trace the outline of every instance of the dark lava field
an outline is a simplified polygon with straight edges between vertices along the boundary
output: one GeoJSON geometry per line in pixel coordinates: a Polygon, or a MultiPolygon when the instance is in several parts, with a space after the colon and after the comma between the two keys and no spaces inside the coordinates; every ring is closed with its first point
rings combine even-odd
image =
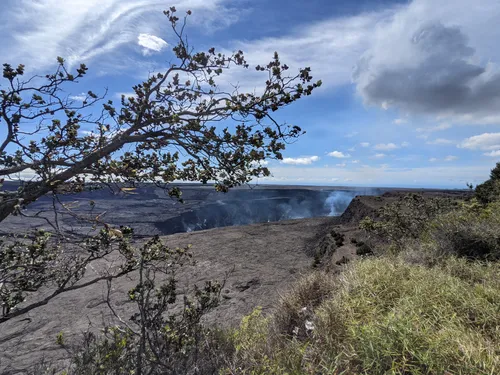
{"type": "MultiPolygon", "coordinates": [[[[276,222],[292,219],[335,216],[341,215],[356,195],[380,195],[388,189],[368,188],[347,188],[284,186],[259,186],[234,188],[227,193],[217,193],[212,186],[194,185],[180,185],[184,204],[168,197],[163,189],[152,186],[148,186],[125,192],[114,192],[107,188],[71,195],[60,196],[67,208],[76,213],[84,213],[92,217],[98,216],[102,222],[116,226],[123,225],[132,226],[138,236],[165,235],[223,227],[245,225],[257,223],[276,222]]],[[[20,217],[12,217],[1,225],[0,235],[27,229],[26,226],[44,228],[48,226],[42,217],[53,219],[53,200],[48,196],[39,200],[23,211],[27,216],[39,215],[39,219],[26,220],[20,217]]],[[[58,212],[60,223],[73,231],[84,233],[90,230],[90,224],[75,219],[63,207],[58,212]]]]}

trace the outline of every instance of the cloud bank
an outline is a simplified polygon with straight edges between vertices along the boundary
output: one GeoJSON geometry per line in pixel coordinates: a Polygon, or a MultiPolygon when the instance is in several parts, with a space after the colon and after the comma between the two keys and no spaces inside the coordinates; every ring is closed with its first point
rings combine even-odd
{"type": "Polygon", "coordinates": [[[482,133],[484,134],[477,135],[466,139],[459,144],[459,147],[471,150],[500,150],[500,133],[482,133]]]}
{"type": "Polygon", "coordinates": [[[500,123],[498,112],[500,104],[500,71],[494,62],[485,62],[484,59],[491,59],[496,52],[479,50],[484,42],[470,37],[480,33],[485,37],[491,37],[498,40],[499,32],[487,29],[490,18],[500,18],[500,2],[492,0],[487,0],[477,3],[467,0],[459,0],[452,2],[436,2],[429,0],[415,0],[396,14],[390,22],[378,25],[371,46],[364,53],[357,63],[353,75],[357,90],[366,103],[384,108],[395,107],[409,113],[428,114],[468,123],[500,123]],[[488,20],[482,25],[477,23],[479,19],[488,20]],[[462,8],[462,13],[457,13],[456,9],[462,8]],[[472,13],[467,17],[469,9],[472,13]]]}

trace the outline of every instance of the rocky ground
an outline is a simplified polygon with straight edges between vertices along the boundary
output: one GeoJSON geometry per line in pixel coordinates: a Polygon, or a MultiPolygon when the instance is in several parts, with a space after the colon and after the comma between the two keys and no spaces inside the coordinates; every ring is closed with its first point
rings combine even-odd
{"type": "MultiPolygon", "coordinates": [[[[276,300],[297,278],[313,270],[314,266],[326,266],[334,272],[356,256],[357,247],[355,241],[359,238],[358,221],[366,216],[375,216],[378,208],[394,200],[404,192],[391,191],[379,197],[361,196],[354,198],[341,217],[327,217],[291,220],[173,234],[164,238],[170,246],[182,246],[190,244],[197,264],[183,267],[181,290],[187,290],[194,285],[201,285],[208,280],[227,278],[220,305],[208,318],[220,324],[237,324],[242,317],[257,306],[262,306],[264,311],[270,311],[276,300]]],[[[104,302],[107,291],[106,284],[102,283],[57,297],[52,302],[16,319],[0,324],[0,374],[19,374],[45,359],[50,361],[67,359],[69,355],[69,343],[76,341],[85,330],[96,330],[112,320],[111,312],[104,302]],[[62,331],[67,347],[56,344],[56,337],[62,331]]],[[[127,292],[136,282],[132,276],[123,278],[114,282],[111,295],[115,308],[127,319],[133,306],[127,299],[127,292]]],[[[456,196],[464,193],[426,192],[430,197],[434,194],[456,196]]]]}
{"type": "MultiPolygon", "coordinates": [[[[266,312],[291,282],[310,270],[314,257],[315,247],[323,236],[327,234],[338,218],[318,218],[224,228],[172,235],[167,238],[170,246],[183,246],[192,243],[192,251],[198,264],[183,268],[183,289],[196,284],[201,286],[207,280],[222,280],[229,271],[223,294],[222,304],[211,315],[215,321],[235,325],[244,314],[249,313],[255,306],[262,306],[266,312]]],[[[66,342],[77,339],[80,333],[110,320],[111,315],[105,303],[107,289],[105,282],[87,288],[59,296],[49,304],[21,317],[0,325],[0,374],[17,374],[46,358],[53,360],[68,357],[67,351],[55,343],[58,332],[64,332],[66,342]]],[[[127,292],[135,283],[134,279],[124,278],[114,283],[112,294],[113,301],[122,315],[128,318],[131,305],[127,303],[127,292]]]]}

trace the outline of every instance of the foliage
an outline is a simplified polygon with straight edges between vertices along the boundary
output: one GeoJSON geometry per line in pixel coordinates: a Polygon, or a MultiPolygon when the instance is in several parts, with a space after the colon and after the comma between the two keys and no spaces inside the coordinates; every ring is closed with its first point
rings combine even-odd
{"type": "Polygon", "coordinates": [[[277,303],[275,312],[272,319],[272,327],[276,331],[276,335],[294,337],[302,340],[311,334],[311,323],[314,310],[326,299],[333,293],[336,280],[334,276],[324,272],[318,271],[304,277],[294,284],[287,293],[282,296],[277,303]]]}
{"type": "Polygon", "coordinates": [[[462,203],[460,208],[439,216],[431,223],[428,232],[423,240],[432,251],[435,257],[452,254],[465,257],[494,260],[500,259],[500,202],[494,202],[484,206],[481,205],[476,201],[466,203],[462,203]]]}
{"type": "Polygon", "coordinates": [[[64,335],[64,334],[61,330],[56,336],[56,344],[61,345],[59,346],[63,346],[65,342],[64,335]]]}
{"type": "Polygon", "coordinates": [[[169,249],[157,235],[141,246],[134,245],[133,230],[127,227],[115,228],[105,227],[96,235],[85,238],[77,242],[71,239],[72,251],[62,251],[68,244],[62,244],[56,241],[51,241],[51,236],[47,232],[37,231],[31,239],[27,236],[9,241],[5,240],[0,243],[0,293],[2,308],[1,323],[46,304],[59,294],[73,290],[80,289],[104,280],[112,280],[138,270],[142,267],[154,266],[155,263],[168,260],[174,252],[185,252],[187,249],[169,249]],[[113,265],[102,272],[85,279],[87,268],[93,262],[111,254],[116,254],[117,258],[113,265]],[[42,287],[50,287],[52,292],[41,300],[34,301],[19,307],[21,303],[25,301],[28,295],[37,291],[42,287]]]}
{"type": "Polygon", "coordinates": [[[315,311],[313,334],[300,341],[286,336],[270,337],[276,334],[270,325],[272,318],[262,318],[254,313],[242,325],[239,330],[240,340],[245,343],[244,350],[237,351],[235,362],[239,364],[238,370],[231,373],[266,374],[307,374],[312,373],[335,374],[345,373],[352,374],[490,374],[497,373],[500,367],[499,338],[500,315],[498,309],[500,302],[500,265],[496,263],[471,263],[463,259],[447,258],[438,266],[430,268],[405,263],[399,258],[367,258],[351,264],[337,281],[333,293],[315,311]]]}
{"type": "MultiPolygon", "coordinates": [[[[139,260],[138,277],[138,284],[128,292],[129,300],[135,303],[137,310],[127,321],[123,320],[116,311],[108,293],[108,305],[119,321],[118,325],[105,328],[103,335],[99,336],[89,332],[85,335],[82,345],[78,346],[73,359],[73,364],[68,370],[68,374],[118,374],[129,373],[138,375],[143,374],[205,374],[216,373],[219,367],[217,352],[222,352],[223,341],[219,337],[217,331],[206,328],[201,324],[202,317],[217,305],[222,286],[217,283],[207,282],[203,288],[195,288],[192,298],[185,296],[179,306],[177,294],[177,281],[175,277],[176,270],[191,256],[185,249],[166,250],[157,243],[150,241],[142,247],[139,260]],[[152,258],[158,261],[153,265],[148,262],[152,258]],[[161,275],[163,281],[158,285],[157,278],[161,275]],[[158,256],[163,253],[163,260],[158,256]]],[[[111,290],[110,282],[107,291],[111,290]]]]}
{"type": "Polygon", "coordinates": [[[479,202],[485,204],[490,203],[496,201],[500,199],[500,162],[498,162],[495,167],[491,170],[489,179],[481,184],[477,185],[475,189],[475,195],[479,202]]]}
{"type": "MultiPolygon", "coordinates": [[[[54,74],[25,78],[26,70],[24,66],[3,65],[3,79],[0,83],[0,125],[5,128],[5,136],[0,142],[0,223],[10,215],[20,215],[26,219],[41,219],[52,227],[52,236],[42,232],[0,243],[0,295],[3,310],[0,323],[47,303],[58,294],[109,278],[115,278],[138,269],[144,259],[143,249],[133,248],[127,233],[100,220],[101,214],[85,217],[60,200],[59,196],[106,185],[124,192],[141,183],[153,183],[164,188],[171,197],[181,198],[181,190],[169,184],[174,181],[214,182],[217,190],[224,191],[271,172],[260,162],[268,158],[281,159],[284,146],[304,132],[298,127],[280,124],[273,118],[272,113],[311,93],[322,81],[313,82],[310,68],[300,69],[293,74],[276,52],[268,64],[254,67],[264,80],[261,93],[247,93],[235,86],[229,92],[215,82],[229,69],[249,69],[241,50],[226,56],[210,47],[207,51],[196,51],[189,43],[184,31],[190,11],[180,20],[174,6],[164,12],[176,40],[172,49],[173,57],[167,71],[149,75],[147,80],[133,87],[134,95],[122,98],[118,105],[89,90],[81,103],[65,94],[87,74],[87,67],[82,64],[72,73],[63,58],[58,57],[54,74]],[[101,275],[85,283],[77,283],[83,278],[88,265],[114,251],[118,252],[124,263],[105,275],[101,275]],[[98,233],[84,240],[72,237],[59,224],[57,219],[62,213],[91,224],[98,233]],[[53,200],[55,222],[38,213],[31,215],[24,208],[41,197],[49,194],[53,200]],[[16,309],[29,293],[38,291],[43,285],[52,288],[47,299],[16,309]],[[22,181],[17,189],[8,188],[3,181],[24,172],[34,175],[29,181],[22,181]]],[[[158,260],[152,255],[146,262],[158,260]]]]}
{"type": "Polygon", "coordinates": [[[439,214],[449,210],[457,203],[450,200],[441,198],[427,198],[420,194],[411,193],[403,196],[393,203],[384,206],[378,211],[379,216],[376,220],[367,217],[360,222],[360,228],[378,237],[379,240],[388,243],[392,246],[392,250],[399,251],[404,248],[405,244],[410,240],[419,238],[428,226],[430,221],[439,214]]]}
{"type": "Polygon", "coordinates": [[[24,301],[26,293],[37,291],[41,286],[57,279],[59,271],[55,262],[60,252],[59,246],[50,244],[50,234],[43,231],[37,231],[31,239],[26,236],[21,239],[17,239],[10,243],[0,239],[0,300],[2,308],[2,312],[1,317],[8,315],[18,304],[24,301]]]}
{"type": "Polygon", "coordinates": [[[227,91],[215,81],[229,69],[249,69],[241,50],[227,56],[212,48],[197,53],[189,44],[184,32],[189,11],[181,21],[174,6],[165,12],[177,42],[172,49],[174,57],[166,71],[150,75],[147,80],[133,87],[134,96],[122,97],[119,106],[89,90],[82,103],[76,103],[64,95],[66,87],[79,81],[87,73],[87,66],[81,65],[75,73],[70,73],[63,58],[58,57],[56,73],[24,79],[25,69],[22,64],[16,68],[4,63],[3,80],[0,91],[0,121],[7,130],[4,140],[0,144],[0,178],[26,171],[33,173],[35,178],[25,183],[16,191],[0,191],[0,221],[47,193],[80,192],[88,181],[105,183],[124,182],[131,184],[150,182],[162,186],[173,196],[179,197],[178,189],[170,188],[169,183],[175,181],[215,182],[217,189],[223,191],[249,181],[254,177],[269,174],[269,170],[260,163],[267,158],[281,159],[285,145],[303,133],[299,126],[280,125],[272,116],[273,112],[307,95],[321,85],[321,81],[313,82],[310,68],[303,68],[289,75],[289,68],[276,53],[268,64],[255,66],[255,70],[263,77],[263,89],[259,94],[243,92],[238,86],[227,91]]]}

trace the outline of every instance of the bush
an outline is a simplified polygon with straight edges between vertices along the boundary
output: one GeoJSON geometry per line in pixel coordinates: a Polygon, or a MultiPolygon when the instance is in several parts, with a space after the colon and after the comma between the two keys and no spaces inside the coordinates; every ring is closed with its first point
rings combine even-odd
{"type": "Polygon", "coordinates": [[[222,355],[227,355],[228,345],[218,330],[205,327],[201,321],[204,315],[218,304],[220,286],[208,282],[203,289],[195,288],[194,298],[185,297],[179,312],[175,313],[171,311],[175,302],[176,287],[169,281],[157,288],[152,284],[134,288],[129,293],[131,300],[137,301],[139,312],[133,315],[128,322],[115,326],[106,327],[103,334],[98,336],[91,333],[85,333],[83,343],[77,346],[72,360],[72,364],[66,374],[78,375],[97,374],[149,374],[153,375],[184,374],[217,374],[223,363],[222,355]]]}
{"type": "Polygon", "coordinates": [[[497,165],[491,170],[489,179],[483,183],[477,186],[475,190],[475,195],[479,202],[486,204],[496,201],[500,200],[500,162],[495,164],[497,165]]]}
{"type": "Polygon", "coordinates": [[[209,329],[202,322],[207,313],[218,305],[223,284],[207,281],[203,287],[196,287],[179,302],[176,276],[183,266],[190,263],[191,255],[189,247],[171,249],[164,244],[159,237],[155,236],[137,248],[130,248],[130,261],[138,264],[137,283],[128,293],[128,298],[137,308],[128,320],[123,319],[114,308],[110,293],[112,289],[112,279],[107,280],[108,292],[106,302],[118,324],[105,327],[102,335],[96,335],[90,332],[84,335],[82,344],[74,345],[71,365],[66,370],[66,374],[78,375],[97,374],[148,374],[152,375],[185,374],[216,374],[223,365],[222,360],[227,348],[226,342],[217,329],[209,329]],[[138,254],[133,254],[134,249],[138,254]]]}
{"type": "Polygon", "coordinates": [[[369,255],[373,254],[373,250],[371,246],[369,246],[366,242],[362,241],[359,241],[355,243],[356,249],[356,255],[360,256],[369,255]]]}
{"type": "Polygon", "coordinates": [[[379,211],[379,218],[376,220],[367,217],[360,222],[360,227],[377,240],[387,249],[387,245],[389,245],[388,249],[394,252],[398,252],[405,248],[409,241],[419,238],[426,229],[430,221],[443,212],[447,212],[453,208],[456,203],[449,199],[439,198],[427,198],[419,194],[411,193],[400,198],[395,202],[382,207],[379,211]]]}
{"type": "Polygon", "coordinates": [[[351,264],[336,281],[332,293],[312,315],[313,333],[301,341],[295,337],[271,337],[278,334],[272,327],[273,317],[263,318],[260,314],[250,316],[238,330],[239,340],[245,336],[245,350],[237,351],[234,363],[238,364],[236,373],[273,374],[442,374],[497,374],[500,367],[500,337],[498,333],[500,325],[500,265],[496,263],[469,262],[465,259],[449,258],[432,268],[407,264],[399,258],[366,258],[351,264]]]}
{"type": "Polygon", "coordinates": [[[235,349],[235,353],[231,368],[227,369],[228,374],[277,374],[302,373],[305,356],[309,354],[308,343],[314,329],[313,321],[315,309],[331,296],[334,289],[335,279],[332,275],[319,271],[310,274],[297,282],[290,291],[283,296],[278,303],[273,315],[264,317],[260,308],[255,309],[252,313],[244,318],[239,328],[233,333],[235,349]]]}
{"type": "Polygon", "coordinates": [[[471,258],[495,260],[500,258],[500,202],[492,203],[484,207],[474,201],[470,203],[463,203],[461,208],[440,216],[433,221],[430,226],[429,232],[424,236],[423,240],[429,243],[429,247],[434,252],[435,256],[439,256],[451,254],[471,258]]]}
{"type": "Polygon", "coordinates": [[[500,196],[500,180],[488,180],[483,183],[477,186],[475,190],[475,196],[480,203],[487,204],[499,200],[500,196]]]}

